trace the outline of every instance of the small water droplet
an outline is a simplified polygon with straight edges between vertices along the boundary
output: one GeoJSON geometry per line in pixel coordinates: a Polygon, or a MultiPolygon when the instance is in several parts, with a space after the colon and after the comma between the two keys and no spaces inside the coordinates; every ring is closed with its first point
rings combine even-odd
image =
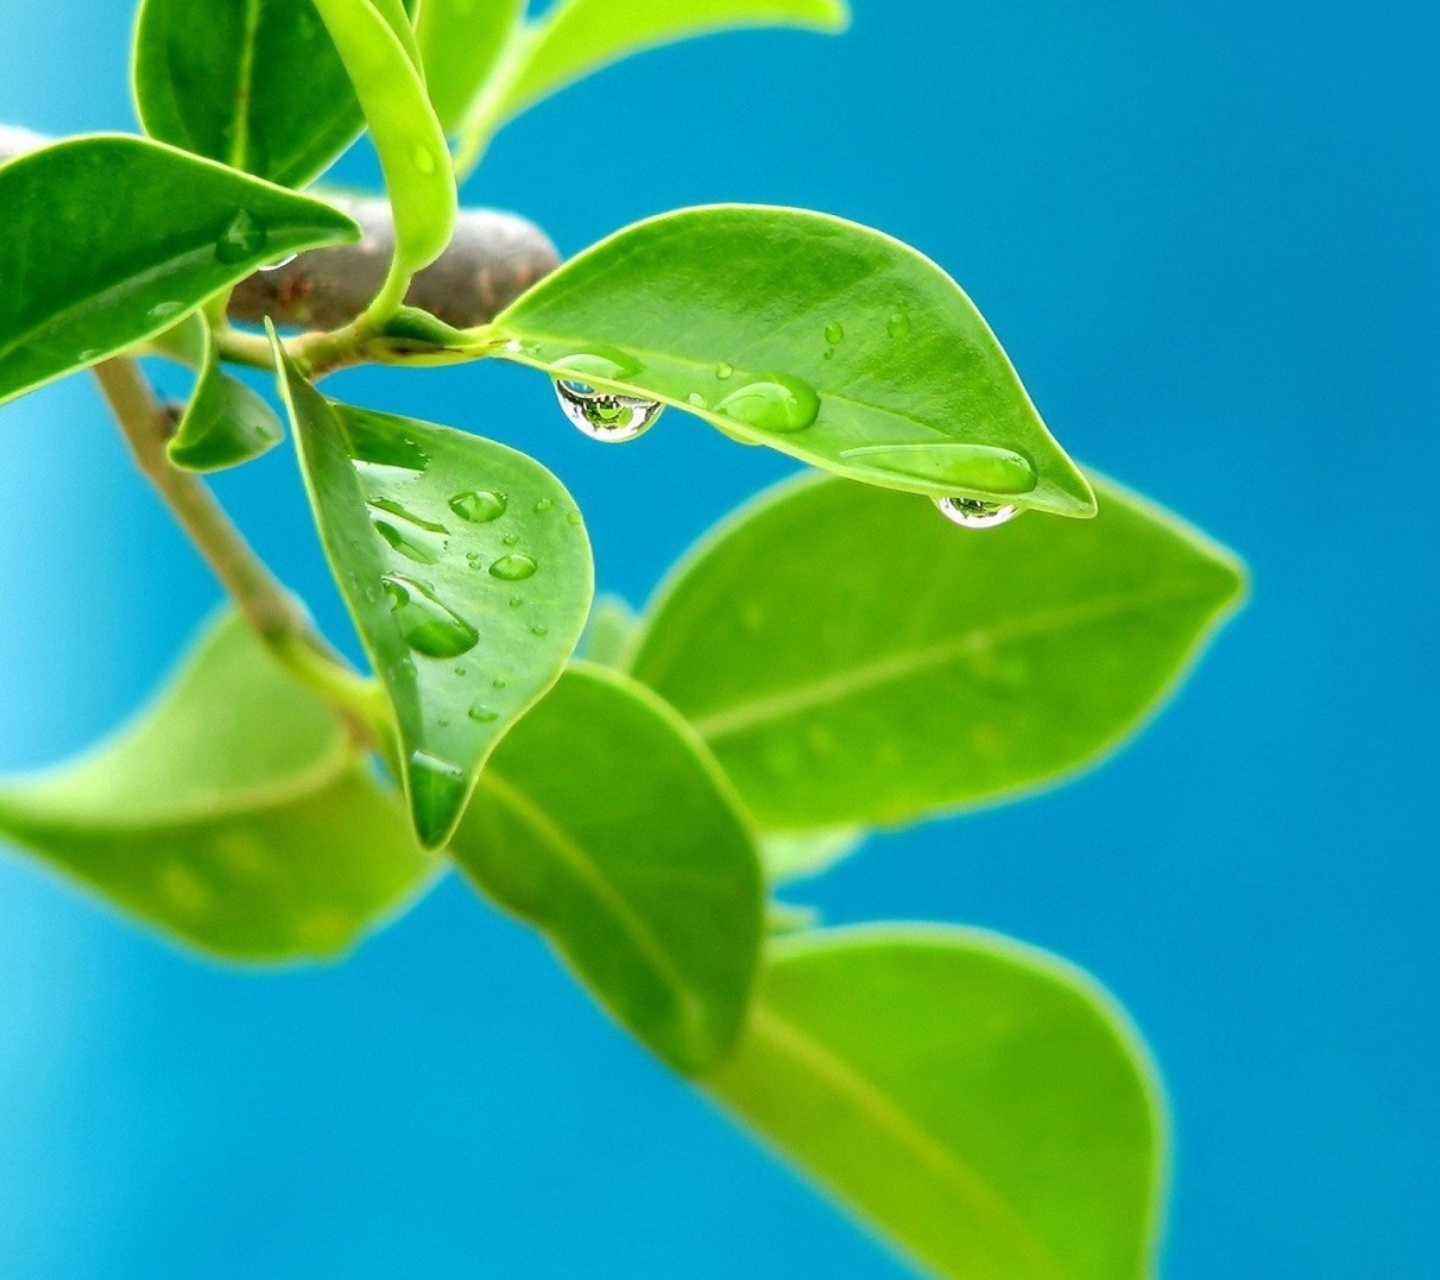
{"type": "Polygon", "coordinates": [[[567,418],[589,438],[605,443],[626,443],[644,434],[660,417],[664,407],[657,402],[644,398],[597,390],[587,383],[560,378],[554,384],[558,401],[567,418]]]}
{"type": "Polygon", "coordinates": [[[703,409],[708,407],[708,402],[700,392],[693,391],[687,394],[686,403],[693,407],[703,409]]]}
{"type": "Polygon", "coordinates": [[[511,533],[503,536],[501,540],[503,545],[513,547],[521,541],[519,533],[511,533]]]}
{"type": "Polygon", "coordinates": [[[983,500],[959,497],[934,498],[935,505],[946,518],[956,525],[971,529],[989,529],[1005,524],[1017,516],[1020,510],[1017,505],[988,502],[983,500]]]}
{"type": "Polygon", "coordinates": [[[548,629],[545,625],[536,624],[530,628],[532,634],[537,637],[542,637],[548,634],[548,629]]]}
{"type": "Polygon", "coordinates": [[[582,518],[581,513],[577,510],[572,510],[566,514],[566,523],[572,526],[579,526],[582,522],[582,518]]]}
{"type": "Polygon", "coordinates": [[[479,723],[492,723],[498,719],[499,713],[492,708],[481,703],[475,703],[468,711],[469,718],[479,723]]]}
{"type": "Polygon", "coordinates": [[[799,379],[783,375],[769,375],[739,387],[719,403],[718,411],[729,417],[759,430],[776,433],[789,433],[805,429],[815,421],[819,410],[819,399],[813,388],[799,379]]]}
{"type": "Polygon", "coordinates": [[[733,376],[734,372],[733,366],[727,362],[720,362],[715,369],[715,377],[719,380],[723,381],[728,380],[733,376]]]}
{"type": "Polygon", "coordinates": [[[508,602],[510,608],[517,609],[523,606],[524,602],[524,597],[512,597],[508,602]]]}
{"type": "Polygon", "coordinates": [[[520,581],[533,577],[538,569],[537,562],[531,557],[522,553],[512,553],[501,557],[492,563],[489,568],[490,575],[503,581],[520,581]]]}
{"type": "Polygon", "coordinates": [[[263,224],[247,210],[239,209],[217,239],[214,252],[217,260],[227,265],[236,264],[254,256],[263,250],[268,240],[268,234],[263,224]]]}
{"type": "Polygon", "coordinates": [[[148,313],[149,318],[153,320],[164,320],[179,315],[184,309],[184,304],[178,301],[165,301],[151,307],[148,313]]]}
{"type": "Polygon", "coordinates": [[[417,652],[433,658],[454,658],[473,649],[480,638],[474,627],[445,606],[422,584],[397,575],[388,575],[382,580],[391,601],[391,608],[397,619],[406,642],[417,652]]]}
{"type": "Polygon", "coordinates": [[[438,163],[434,153],[426,146],[418,144],[412,149],[412,159],[415,166],[422,174],[429,175],[436,171],[438,163]]]}
{"type": "Polygon", "coordinates": [[[78,354],[77,359],[83,363],[88,363],[99,359],[104,353],[103,349],[99,348],[88,348],[81,350],[78,354]]]}
{"type": "Polygon", "coordinates": [[[824,328],[824,339],[832,346],[838,345],[845,337],[844,327],[839,322],[833,322],[824,328]]]}
{"type": "Polygon", "coordinates": [[[549,511],[554,505],[553,499],[547,497],[543,497],[536,502],[533,509],[535,514],[543,514],[549,511]]]}
{"type": "Polygon", "coordinates": [[[417,563],[428,565],[436,565],[444,554],[448,530],[443,526],[416,516],[402,505],[390,499],[372,499],[369,504],[372,509],[384,513],[386,519],[372,515],[372,522],[378,534],[399,554],[417,563]]]}
{"type": "Polygon", "coordinates": [[[508,682],[506,678],[497,675],[492,681],[492,687],[497,690],[502,690],[506,687],[508,682]]]}
{"type": "Polygon", "coordinates": [[[459,517],[473,523],[490,523],[506,513],[508,502],[506,495],[487,490],[461,492],[449,499],[449,507],[459,517]]]}
{"type": "Polygon", "coordinates": [[[886,325],[888,335],[893,339],[902,339],[910,334],[912,326],[909,316],[904,311],[897,311],[888,318],[886,325]]]}
{"type": "Polygon", "coordinates": [[[298,254],[292,253],[279,259],[259,267],[259,271],[263,273],[278,271],[288,266],[297,260],[298,254]]]}

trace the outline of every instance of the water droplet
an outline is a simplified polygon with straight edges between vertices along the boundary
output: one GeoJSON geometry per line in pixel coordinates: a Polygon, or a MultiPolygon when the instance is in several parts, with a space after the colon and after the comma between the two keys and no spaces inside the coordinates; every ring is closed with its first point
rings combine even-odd
{"type": "Polygon", "coordinates": [[[498,719],[499,713],[495,710],[481,703],[476,703],[468,711],[469,718],[479,723],[492,723],[498,719]]]}
{"type": "Polygon", "coordinates": [[[428,847],[438,844],[464,805],[467,788],[465,771],[451,762],[421,751],[414,751],[409,760],[409,778],[413,810],[417,832],[428,847]]]}
{"type": "Polygon", "coordinates": [[[553,367],[565,380],[576,380],[584,382],[588,379],[616,382],[625,382],[640,372],[641,367],[636,361],[617,349],[602,347],[579,352],[560,358],[554,362],[553,367]]]}
{"type": "Polygon", "coordinates": [[[530,628],[532,634],[537,637],[542,637],[548,634],[548,629],[545,625],[536,624],[530,628]]]}
{"type": "Polygon", "coordinates": [[[489,572],[492,576],[503,581],[521,581],[534,576],[538,567],[537,562],[529,556],[522,553],[513,553],[501,557],[490,565],[489,572]]]}
{"type": "Polygon", "coordinates": [[[523,606],[524,602],[524,597],[511,597],[508,603],[510,608],[517,609],[523,606]]]}
{"type": "Polygon", "coordinates": [[[728,380],[733,376],[734,372],[733,366],[727,362],[722,362],[715,367],[715,377],[719,380],[723,381],[728,380]]]}
{"type": "Polygon", "coordinates": [[[1027,457],[1013,450],[982,444],[937,442],[863,446],[841,451],[840,458],[857,470],[925,482],[940,487],[951,487],[996,494],[1021,494],[1031,492],[1038,482],[1035,467],[1027,457]]]}
{"type": "Polygon", "coordinates": [[[911,321],[908,315],[901,311],[897,311],[888,318],[886,325],[888,335],[893,339],[904,338],[910,334],[912,327],[911,321]]]}
{"type": "Polygon", "coordinates": [[[397,575],[386,575],[383,582],[405,641],[417,652],[434,658],[454,658],[474,648],[480,638],[475,628],[445,606],[422,584],[397,575]]]}
{"type": "Polygon", "coordinates": [[[164,320],[179,315],[184,309],[184,304],[178,301],[164,301],[150,308],[148,315],[151,320],[164,320]]]}
{"type": "Polygon", "coordinates": [[[587,383],[563,379],[554,382],[558,401],[567,418],[589,438],[606,443],[624,443],[636,439],[650,428],[661,415],[663,408],[659,403],[643,398],[596,390],[587,383]]]}
{"type": "Polygon", "coordinates": [[[454,668],[454,672],[457,677],[464,677],[467,672],[467,668],[463,666],[458,665],[454,668]]]}
{"type": "Polygon", "coordinates": [[[268,234],[262,223],[247,210],[239,209],[217,239],[214,252],[217,260],[228,265],[236,264],[254,256],[263,250],[268,240],[268,234]]]}
{"type": "Polygon", "coordinates": [[[488,490],[462,492],[449,499],[449,507],[459,517],[473,523],[490,523],[506,513],[508,502],[506,495],[488,490]]]}
{"type": "Polygon", "coordinates": [[[386,519],[372,515],[372,522],[378,534],[399,554],[417,563],[431,565],[438,563],[445,551],[448,531],[445,527],[425,520],[413,514],[400,504],[390,499],[374,499],[368,504],[375,510],[385,513],[386,519]]]}
{"type": "Polygon", "coordinates": [[[833,322],[824,328],[824,337],[827,343],[833,346],[838,344],[843,341],[845,334],[843,326],[837,322],[833,322]]]}
{"type": "Polygon", "coordinates": [[[521,539],[518,533],[505,534],[501,540],[503,545],[512,547],[518,544],[521,539]]]}
{"type": "Polygon", "coordinates": [[[497,690],[503,690],[507,685],[508,681],[503,677],[497,676],[492,681],[492,687],[497,690]]]}
{"type": "Polygon", "coordinates": [[[81,350],[78,354],[77,359],[85,364],[99,359],[104,353],[103,349],[99,348],[88,348],[81,350]]]}
{"type": "Polygon", "coordinates": [[[703,409],[709,407],[705,398],[700,392],[693,391],[687,394],[686,402],[693,407],[703,409]]]}
{"type": "Polygon", "coordinates": [[[554,505],[553,499],[545,497],[538,500],[535,504],[533,509],[535,514],[543,514],[549,511],[554,505]]]}
{"type": "Polygon", "coordinates": [[[438,162],[433,152],[426,146],[418,144],[412,149],[412,159],[415,166],[422,174],[429,175],[436,171],[438,162]]]}
{"type": "Polygon", "coordinates": [[[723,399],[717,407],[719,412],[759,430],[776,433],[789,433],[805,429],[815,421],[819,410],[819,399],[814,389],[801,380],[783,375],[770,375],[743,385],[723,399]]]}
{"type": "Polygon", "coordinates": [[[278,271],[288,266],[297,260],[298,254],[292,253],[279,259],[259,267],[259,271],[263,273],[278,271]]]}
{"type": "Polygon", "coordinates": [[[581,513],[577,510],[572,510],[566,514],[566,523],[572,526],[579,526],[582,522],[582,518],[581,513]]]}
{"type": "Polygon", "coordinates": [[[1004,504],[963,497],[946,497],[934,499],[935,505],[946,518],[956,525],[971,529],[988,529],[1007,523],[1019,514],[1020,508],[1014,504],[1004,504]]]}

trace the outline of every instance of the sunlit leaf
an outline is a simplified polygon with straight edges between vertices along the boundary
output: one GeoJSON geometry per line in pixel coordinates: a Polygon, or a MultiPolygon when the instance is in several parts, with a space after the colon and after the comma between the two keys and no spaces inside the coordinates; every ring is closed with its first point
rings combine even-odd
{"type": "Polygon", "coordinates": [[[454,131],[492,73],[508,38],[515,31],[523,16],[525,0],[425,0],[416,26],[431,100],[444,129],[454,131]]]}

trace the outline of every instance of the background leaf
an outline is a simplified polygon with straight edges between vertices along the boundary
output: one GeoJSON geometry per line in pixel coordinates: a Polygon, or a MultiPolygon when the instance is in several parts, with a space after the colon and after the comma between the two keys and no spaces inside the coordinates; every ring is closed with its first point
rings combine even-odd
{"type": "Polygon", "coordinates": [[[101,135],[74,139],[32,152],[0,168],[0,207],[5,213],[5,233],[0,243],[0,402],[134,345],[174,326],[186,312],[275,258],[301,250],[358,239],[359,227],[333,208],[158,143],[119,136],[101,135]]]}
{"type": "Polygon", "coordinates": [[[537,925],[619,1020],[676,1070],[700,1071],[731,1048],[740,1030],[757,964],[762,927],[761,881],[754,845],[728,784],[687,725],[653,694],[622,676],[588,665],[574,666],[500,744],[450,849],[464,870],[502,905],[537,925]]]}
{"type": "Polygon", "coordinates": [[[106,746],[45,774],[0,782],[0,833],[90,886],[116,905],[200,949],[238,959],[272,960],[335,955],[425,882],[436,865],[417,850],[394,795],[377,786],[333,714],[280,670],[239,619],[229,615],[211,627],[157,702],[106,746]]]}
{"type": "Polygon", "coordinates": [[[203,352],[201,369],[184,414],[166,449],[171,462],[182,469],[205,472],[233,467],[264,454],[283,440],[283,427],[265,400],[251,389],[222,371],[209,325],[200,324],[203,352]]]}
{"type": "Polygon", "coordinates": [[[903,823],[958,806],[996,799],[1055,780],[1098,759],[1130,733],[1166,694],[1243,593],[1242,571],[1232,556],[1167,514],[1109,483],[1100,484],[1101,515],[1089,522],[1024,519],[984,533],[957,529],[916,498],[831,479],[808,478],[783,486],[738,515],[682,565],[653,607],[630,670],[689,717],[715,752],[764,830],[903,823]]]}
{"type": "Polygon", "coordinates": [[[739,1051],[711,1073],[706,1085],[727,1108],[934,1273],[959,1280],[1141,1280],[1149,1276],[1160,1210],[1164,1142],[1163,1103],[1143,1046],[1122,1015],[1089,979],[1050,957],[981,931],[885,926],[817,935],[776,943],[758,1004],[739,1051]]]}
{"type": "Polygon", "coordinates": [[[818,875],[856,852],[865,841],[867,834],[863,828],[847,827],[826,830],[770,833],[760,841],[761,857],[767,880],[774,884],[781,884],[818,875]]]}
{"type": "Polygon", "coordinates": [[[150,136],[287,186],[302,187],[321,173],[359,135],[364,119],[345,68],[311,0],[143,0],[137,25],[134,53],[134,80],[138,112],[150,136]]]}
{"type": "Polygon", "coordinates": [[[522,20],[525,0],[425,0],[416,27],[431,100],[441,123],[447,132],[453,132],[493,71],[508,39],[522,20]]]}
{"type": "Polygon", "coordinates": [[[867,483],[921,493],[991,499],[1069,516],[1093,514],[1093,498],[1084,478],[1051,438],[998,342],[970,301],[942,270],[913,250],[878,232],[822,214],[753,206],[715,206],[668,214],[625,229],[565,264],[506,309],[495,325],[513,344],[498,353],[599,387],[648,396],[695,413],[728,433],[867,483]]]}
{"type": "Polygon", "coordinates": [[[443,427],[336,404],[316,391],[283,356],[282,392],[289,404],[307,486],[327,556],[393,709],[403,752],[403,773],[416,829],[425,845],[436,848],[449,837],[475,785],[477,773],[497,742],[558,678],[581,635],[593,592],[593,565],[582,519],[564,487],[537,462],[505,446],[443,427]]]}

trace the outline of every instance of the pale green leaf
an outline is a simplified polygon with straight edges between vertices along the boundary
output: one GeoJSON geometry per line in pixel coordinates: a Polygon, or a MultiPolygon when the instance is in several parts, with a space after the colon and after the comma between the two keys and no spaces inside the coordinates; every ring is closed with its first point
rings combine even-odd
{"type": "Polygon", "coordinates": [[[760,842],[761,857],[768,881],[777,884],[817,876],[853,854],[863,845],[867,834],[863,828],[846,827],[814,831],[776,832],[765,835],[760,842]]]}
{"type": "Polygon", "coordinates": [[[517,29],[523,17],[524,0],[425,0],[416,26],[431,100],[446,132],[454,131],[494,70],[508,39],[517,29]]]}
{"type": "Polygon", "coordinates": [[[210,326],[201,324],[202,360],[197,381],[181,421],[166,447],[170,462],[183,469],[206,472],[229,468],[259,457],[283,440],[283,426],[263,398],[222,370],[210,326]]]}
{"type": "Polygon", "coordinates": [[[623,599],[615,595],[601,594],[595,599],[580,646],[580,654],[587,660],[603,666],[619,669],[626,667],[631,646],[639,634],[640,619],[623,599]]]}
{"type": "Polygon", "coordinates": [[[503,906],[536,924],[618,1019],[675,1069],[693,1073],[708,1066],[733,1046],[744,1017],[762,937],[762,887],[753,842],[728,784],[687,725],[652,693],[617,674],[583,663],[574,667],[499,745],[450,848],[464,870],[503,906]]]}
{"type": "Polygon", "coordinates": [[[1163,1100],[1145,1048],[1121,1012],[1090,979],[1051,957],[982,931],[881,925],[778,942],[741,1048],[708,1076],[708,1087],[725,1107],[930,1273],[959,1280],[1144,1280],[1151,1276],[1161,1213],[1165,1145],[1163,1100]]]}

